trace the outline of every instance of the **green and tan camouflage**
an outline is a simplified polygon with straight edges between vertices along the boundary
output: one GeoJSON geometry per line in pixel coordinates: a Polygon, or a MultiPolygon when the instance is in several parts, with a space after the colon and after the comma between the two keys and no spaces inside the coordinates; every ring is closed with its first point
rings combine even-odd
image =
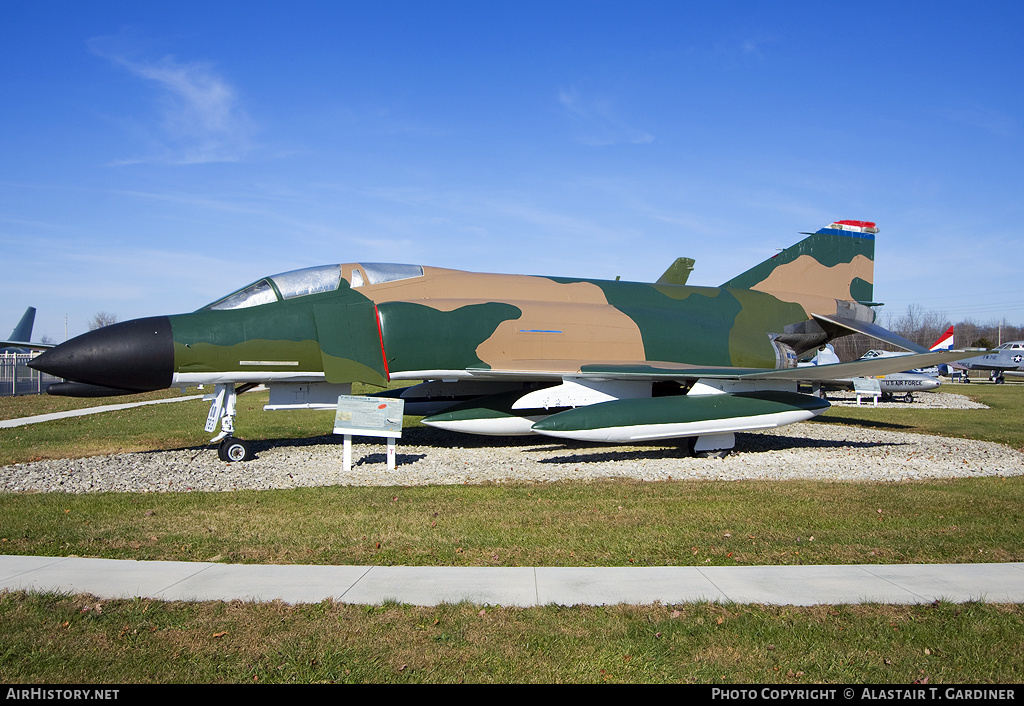
{"type": "MultiPolygon", "coordinates": [[[[828,404],[797,393],[798,383],[824,373],[797,369],[797,359],[838,336],[859,331],[918,352],[916,346],[873,324],[874,223],[838,220],[717,288],[685,285],[694,261],[680,257],[655,284],[546,276],[487,274],[416,265],[360,263],[314,267],[266,277],[193,313],[134,320],[90,332],[39,356],[33,366],[70,381],[52,387],[51,394],[117,394],[196,384],[219,386],[207,428],[222,418],[220,441],[233,438],[234,395],[254,384],[270,386],[270,409],[329,406],[355,382],[382,385],[395,380],[428,381],[402,391],[407,411],[427,413],[425,423],[458,431],[489,434],[526,433],[615,442],[690,436],[697,451],[730,448],[734,431],[790,423],[820,413],[828,404]]],[[[890,372],[882,360],[866,375],[890,372]]],[[[898,369],[925,364],[903,357],[898,369]]]]}

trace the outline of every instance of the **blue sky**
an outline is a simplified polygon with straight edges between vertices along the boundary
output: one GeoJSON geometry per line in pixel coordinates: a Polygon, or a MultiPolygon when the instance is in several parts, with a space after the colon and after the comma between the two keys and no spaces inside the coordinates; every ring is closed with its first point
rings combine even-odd
{"type": "Polygon", "coordinates": [[[0,233],[0,326],[12,328],[28,305],[38,307],[35,338],[76,336],[99,310],[126,318],[191,311],[264,275],[326,262],[408,262],[472,270],[654,281],[678,255],[697,258],[692,284],[717,285],[837,218],[877,221],[875,298],[897,315],[913,304],[946,313],[951,320],[1024,322],[1024,189],[1022,137],[1024,118],[1024,4],[1017,2],[447,2],[50,2],[6,0],[0,6],[0,233]]]}

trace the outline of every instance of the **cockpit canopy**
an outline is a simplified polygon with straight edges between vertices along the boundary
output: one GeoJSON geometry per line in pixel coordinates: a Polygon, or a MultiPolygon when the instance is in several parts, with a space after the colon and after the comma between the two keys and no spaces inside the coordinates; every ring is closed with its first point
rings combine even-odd
{"type": "Polygon", "coordinates": [[[367,284],[372,285],[423,276],[423,266],[382,263],[366,263],[353,265],[326,265],[299,269],[264,278],[202,308],[206,310],[222,310],[241,309],[314,294],[319,294],[338,290],[344,281],[348,287],[357,288],[367,284]]]}

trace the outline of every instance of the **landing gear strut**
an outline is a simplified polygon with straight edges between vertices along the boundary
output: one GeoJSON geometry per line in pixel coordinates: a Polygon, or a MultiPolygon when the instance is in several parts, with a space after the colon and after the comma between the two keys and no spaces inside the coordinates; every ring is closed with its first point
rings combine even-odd
{"type": "Polygon", "coordinates": [[[734,433],[725,433],[709,434],[687,438],[686,443],[691,456],[698,458],[724,458],[729,455],[735,443],[734,433]]]}
{"type": "Polygon", "coordinates": [[[250,460],[255,456],[249,443],[233,436],[234,429],[233,422],[236,412],[236,404],[237,396],[255,387],[254,383],[242,385],[236,389],[232,383],[216,384],[205,428],[206,432],[213,432],[220,420],[221,432],[210,440],[210,444],[218,444],[218,455],[221,460],[227,462],[241,462],[250,460]]]}
{"type": "Polygon", "coordinates": [[[905,403],[913,403],[914,401],[913,393],[909,391],[902,395],[897,395],[894,393],[883,393],[881,397],[884,402],[892,402],[901,401],[905,403]]]}

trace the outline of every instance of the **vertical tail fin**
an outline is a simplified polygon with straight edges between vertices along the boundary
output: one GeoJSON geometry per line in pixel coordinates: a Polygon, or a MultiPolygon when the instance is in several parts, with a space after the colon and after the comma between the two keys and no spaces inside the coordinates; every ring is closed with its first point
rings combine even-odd
{"type": "Polygon", "coordinates": [[[657,284],[685,285],[688,278],[694,267],[695,261],[693,258],[685,258],[681,257],[676,259],[664,274],[657,280],[657,284]]]}
{"type": "Polygon", "coordinates": [[[808,237],[725,283],[724,287],[754,290],[771,293],[786,293],[811,295],[871,304],[873,297],[874,236],[879,230],[873,222],[846,220],[836,221],[814,233],[805,233],[808,237]]]}
{"type": "Polygon", "coordinates": [[[11,341],[27,342],[31,340],[32,332],[36,310],[34,307],[28,307],[26,311],[14,329],[10,337],[11,341]]]}
{"type": "Polygon", "coordinates": [[[954,348],[954,327],[950,326],[932,345],[928,351],[951,350],[954,348]]]}

